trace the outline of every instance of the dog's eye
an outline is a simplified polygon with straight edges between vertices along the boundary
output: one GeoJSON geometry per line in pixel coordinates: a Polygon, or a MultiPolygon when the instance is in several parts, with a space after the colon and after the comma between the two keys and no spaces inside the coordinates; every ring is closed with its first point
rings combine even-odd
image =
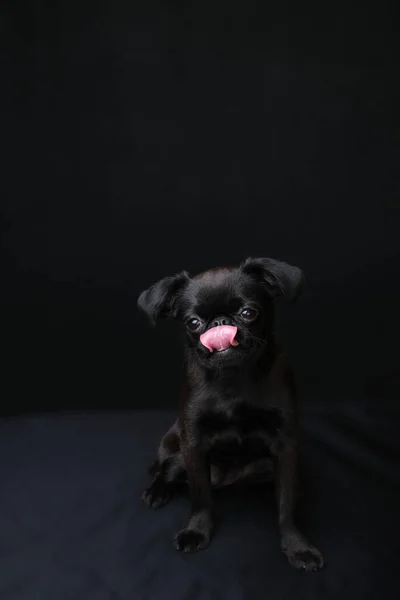
{"type": "Polygon", "coordinates": [[[258,314],[258,313],[257,309],[250,307],[245,307],[241,312],[241,316],[244,320],[249,322],[253,321],[257,318],[258,314]]]}
{"type": "Polygon", "coordinates": [[[196,318],[191,318],[187,323],[187,327],[190,331],[194,332],[201,328],[201,322],[200,320],[196,318]]]}

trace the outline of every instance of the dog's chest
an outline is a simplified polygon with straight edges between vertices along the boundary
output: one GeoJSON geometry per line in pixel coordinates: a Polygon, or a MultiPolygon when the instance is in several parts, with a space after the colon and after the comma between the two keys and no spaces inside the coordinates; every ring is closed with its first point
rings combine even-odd
{"type": "Polygon", "coordinates": [[[244,465],[271,455],[271,447],[278,438],[283,422],[280,410],[273,408],[261,408],[245,404],[241,404],[232,411],[224,411],[210,410],[201,415],[199,423],[201,436],[208,450],[211,463],[222,467],[229,465],[244,465]]]}

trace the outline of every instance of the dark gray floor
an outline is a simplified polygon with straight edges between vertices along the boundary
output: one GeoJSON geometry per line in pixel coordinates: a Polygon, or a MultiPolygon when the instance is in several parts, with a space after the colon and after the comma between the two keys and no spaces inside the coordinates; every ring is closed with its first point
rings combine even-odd
{"type": "Polygon", "coordinates": [[[0,600],[188,600],[329,599],[348,598],[359,600],[398,598],[400,590],[398,510],[400,505],[400,492],[398,414],[389,405],[363,409],[342,402],[322,410],[316,405],[307,407],[303,420],[304,440],[304,482],[301,509],[302,527],[326,556],[327,568],[319,574],[304,574],[292,570],[280,552],[272,492],[268,489],[228,489],[215,493],[217,511],[220,517],[218,530],[210,548],[194,556],[179,555],[172,547],[172,536],[184,523],[188,509],[187,497],[179,497],[157,512],[148,511],[140,502],[140,494],[147,481],[147,468],[153,458],[160,437],[175,416],[168,413],[113,413],[27,417],[0,421],[0,600]]]}

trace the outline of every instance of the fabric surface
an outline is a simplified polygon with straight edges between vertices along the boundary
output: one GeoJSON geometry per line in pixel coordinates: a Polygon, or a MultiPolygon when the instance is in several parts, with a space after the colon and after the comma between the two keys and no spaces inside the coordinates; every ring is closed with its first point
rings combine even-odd
{"type": "Polygon", "coordinates": [[[167,412],[146,412],[51,415],[1,420],[0,451],[0,600],[192,600],[325,599],[349,598],[363,600],[399,598],[400,589],[398,512],[400,501],[398,414],[384,404],[362,407],[343,401],[329,407],[315,404],[306,407],[303,413],[303,480],[300,523],[304,531],[323,552],[327,563],[326,569],[316,575],[294,571],[280,552],[273,495],[270,488],[230,488],[213,493],[220,524],[209,549],[192,556],[178,554],[172,547],[172,536],[184,524],[188,510],[187,496],[179,496],[161,510],[150,511],[140,502],[140,495],[148,480],[147,469],[154,457],[160,437],[175,417],[167,412]]]}

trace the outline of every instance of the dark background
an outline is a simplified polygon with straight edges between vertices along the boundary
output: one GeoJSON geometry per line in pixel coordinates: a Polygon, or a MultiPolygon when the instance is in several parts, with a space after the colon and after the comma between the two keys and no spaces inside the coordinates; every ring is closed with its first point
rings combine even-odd
{"type": "Polygon", "coordinates": [[[398,510],[400,504],[399,229],[400,224],[398,50],[393,4],[366,2],[201,2],[9,0],[0,7],[1,162],[0,409],[0,487],[0,600],[250,600],[294,598],[301,600],[393,600],[400,597],[398,510]],[[298,524],[325,555],[327,569],[310,578],[291,569],[280,552],[273,490],[228,490],[214,495],[218,520],[217,535],[208,550],[188,559],[172,550],[171,536],[185,524],[187,498],[177,498],[164,511],[149,512],[139,500],[160,438],[174,419],[182,358],[173,322],[152,330],[135,309],[138,293],[161,277],[185,269],[193,273],[211,266],[236,263],[249,255],[273,256],[303,267],[309,285],[297,305],[282,305],[282,332],[294,362],[303,401],[302,481],[298,524]]]}
{"type": "Polygon", "coordinates": [[[284,308],[283,328],[305,398],[345,401],[348,395],[365,403],[399,393],[398,342],[400,331],[398,138],[395,116],[398,69],[394,15],[385,4],[333,4],[213,2],[9,2],[2,5],[2,99],[4,103],[2,134],[5,156],[2,165],[2,272],[1,295],[4,401],[1,411],[175,406],[181,357],[172,326],[152,331],[136,312],[136,297],[142,289],[159,278],[184,268],[193,273],[209,266],[234,263],[250,255],[273,256],[303,267],[309,284],[300,304],[284,308]]]}

